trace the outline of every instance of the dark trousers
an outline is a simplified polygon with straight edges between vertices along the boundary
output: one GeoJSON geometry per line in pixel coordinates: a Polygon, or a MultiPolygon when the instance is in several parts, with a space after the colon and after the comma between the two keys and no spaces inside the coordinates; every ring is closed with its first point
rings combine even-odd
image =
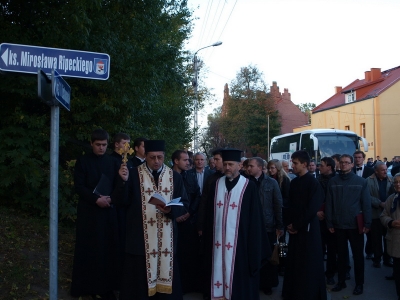
{"type": "Polygon", "coordinates": [[[348,258],[348,241],[350,244],[353,256],[354,266],[354,273],[356,285],[364,285],[364,257],[363,253],[364,247],[364,234],[360,234],[357,229],[341,229],[335,228],[337,238],[338,256],[338,282],[345,283],[346,272],[348,265],[346,262],[346,255],[348,258]]]}
{"type": "Polygon", "coordinates": [[[385,238],[387,230],[382,224],[379,218],[377,219],[372,219],[371,230],[370,229],[371,235],[372,248],[374,256],[373,262],[380,263],[381,261],[382,255],[383,257],[383,261],[386,262],[390,261],[390,257],[387,253],[386,240],[385,238]],[[382,238],[383,240],[383,249],[382,246],[382,238]]]}
{"type": "Polygon", "coordinates": [[[124,266],[119,300],[130,300],[134,299],[139,300],[155,299],[164,300],[178,300],[183,299],[179,274],[178,264],[174,258],[173,274],[172,294],[167,294],[157,293],[151,297],[148,296],[148,289],[146,269],[146,261],[144,255],[133,255],[125,253],[124,266]]]}
{"type": "MultiPolygon", "coordinates": [[[[278,286],[279,282],[278,275],[278,266],[272,265],[269,261],[261,268],[260,273],[260,287],[263,291],[272,289],[272,287],[274,287],[278,286]]],[[[277,242],[277,238],[275,230],[272,232],[268,232],[268,236],[269,244],[271,247],[271,251],[273,251],[274,245],[277,242]]]]}
{"type": "Polygon", "coordinates": [[[372,244],[371,239],[371,231],[369,231],[366,235],[365,253],[365,254],[369,255],[367,254],[373,254],[372,244]]]}
{"type": "Polygon", "coordinates": [[[397,258],[393,257],[393,275],[395,279],[395,282],[397,295],[400,299],[400,258],[397,258]]]}
{"type": "Polygon", "coordinates": [[[327,278],[333,278],[337,270],[337,242],[336,233],[332,233],[328,230],[325,219],[324,221],[320,221],[321,238],[322,244],[322,249],[324,254],[325,250],[327,256],[325,274],[327,278]]]}

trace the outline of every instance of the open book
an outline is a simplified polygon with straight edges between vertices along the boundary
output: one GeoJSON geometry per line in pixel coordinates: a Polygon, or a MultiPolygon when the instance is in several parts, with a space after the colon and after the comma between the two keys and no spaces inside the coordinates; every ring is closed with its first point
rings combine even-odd
{"type": "Polygon", "coordinates": [[[160,205],[161,207],[170,206],[174,206],[172,205],[179,206],[183,206],[183,203],[180,202],[181,197],[173,199],[169,202],[160,194],[158,193],[154,193],[156,194],[153,194],[148,202],[149,203],[155,205],[160,205]]]}

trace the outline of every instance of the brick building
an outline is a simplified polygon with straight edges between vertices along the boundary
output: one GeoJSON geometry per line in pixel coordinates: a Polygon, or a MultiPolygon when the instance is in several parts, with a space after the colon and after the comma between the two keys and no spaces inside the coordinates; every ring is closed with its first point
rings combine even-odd
{"type": "MultiPolygon", "coordinates": [[[[281,134],[293,132],[293,128],[303,126],[309,124],[308,116],[302,112],[300,110],[291,100],[291,95],[286,87],[283,92],[284,93],[280,93],[278,85],[277,87],[277,82],[274,81],[270,87],[270,94],[274,101],[276,110],[278,111],[281,118],[281,134]]],[[[225,84],[224,89],[224,95],[222,109],[222,115],[226,115],[226,103],[229,98],[229,91],[228,84],[225,84]]]]}

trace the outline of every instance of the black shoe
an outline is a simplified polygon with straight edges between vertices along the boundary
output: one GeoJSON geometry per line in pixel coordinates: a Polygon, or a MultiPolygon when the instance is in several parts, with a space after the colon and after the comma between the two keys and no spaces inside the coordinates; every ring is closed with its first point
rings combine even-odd
{"type": "Polygon", "coordinates": [[[353,291],[354,296],[355,295],[359,295],[363,293],[363,285],[356,285],[356,286],[353,291]]]}
{"type": "Polygon", "coordinates": [[[331,290],[331,291],[336,292],[340,291],[348,286],[346,284],[345,282],[340,283],[340,282],[336,284],[331,290]]]}
{"type": "Polygon", "coordinates": [[[388,280],[394,280],[395,279],[393,275],[389,275],[391,276],[385,276],[385,279],[388,280]]]}
{"type": "Polygon", "coordinates": [[[366,259],[372,259],[374,257],[373,254],[366,254],[366,259]]]}
{"type": "Polygon", "coordinates": [[[388,267],[393,267],[393,263],[390,261],[384,261],[383,264],[384,265],[388,267]]]}
{"type": "Polygon", "coordinates": [[[326,284],[329,285],[334,285],[335,283],[335,281],[333,277],[329,277],[328,279],[327,277],[326,284]]]}
{"type": "Polygon", "coordinates": [[[380,262],[374,262],[373,265],[374,268],[381,268],[381,266],[380,262]]]}
{"type": "Polygon", "coordinates": [[[346,271],[345,280],[350,280],[351,279],[350,272],[348,271],[346,271]]]}

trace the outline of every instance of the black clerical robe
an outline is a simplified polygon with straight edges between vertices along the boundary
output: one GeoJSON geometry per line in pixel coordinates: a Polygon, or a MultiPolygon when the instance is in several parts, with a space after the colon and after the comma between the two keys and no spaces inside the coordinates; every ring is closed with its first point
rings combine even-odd
{"type": "MultiPolygon", "coordinates": [[[[146,270],[144,234],[143,226],[142,205],[138,168],[129,169],[129,178],[126,183],[119,179],[117,192],[112,197],[117,199],[117,204],[127,206],[126,225],[126,241],[123,276],[121,287],[120,300],[129,299],[147,299],[148,290],[146,270]]],[[[185,206],[171,206],[171,212],[165,216],[172,218],[173,226],[173,247],[177,250],[178,231],[175,219],[187,212],[188,204],[188,199],[181,175],[173,170],[173,199],[181,197],[181,201],[185,206]]],[[[172,294],[161,294],[157,293],[159,299],[164,299],[177,300],[182,299],[182,295],[178,265],[178,253],[174,251],[174,257],[172,294]]]]}
{"type": "MultiPolygon", "coordinates": [[[[259,299],[259,272],[263,263],[265,263],[271,254],[263,219],[261,205],[257,188],[254,182],[249,181],[244,192],[241,206],[235,259],[233,279],[232,300],[236,300],[241,299],[245,300],[252,299],[259,299]]],[[[206,263],[205,267],[208,271],[204,279],[205,284],[209,284],[208,290],[211,295],[211,279],[212,271],[214,220],[215,191],[218,180],[211,185],[209,192],[205,212],[203,237],[205,246],[204,251],[205,259],[206,263]]],[[[240,174],[234,181],[229,188],[233,188],[238,181],[240,174]]],[[[221,177],[219,180],[226,180],[226,177],[221,177]]]]}
{"type": "Polygon", "coordinates": [[[77,297],[82,295],[101,294],[117,289],[119,260],[117,212],[114,206],[107,208],[100,208],[96,203],[99,196],[93,193],[103,174],[108,177],[113,186],[118,172],[119,166],[116,160],[107,155],[98,156],[93,153],[89,153],[77,159],[75,166],[74,178],[75,190],[79,197],[77,210],[76,233],[76,239],[71,289],[71,295],[77,297]]]}
{"type": "Polygon", "coordinates": [[[288,224],[292,224],[293,228],[298,231],[297,234],[290,234],[283,286],[282,295],[285,299],[292,300],[325,300],[327,297],[326,292],[322,249],[319,222],[316,214],[322,204],[324,197],[323,191],[318,181],[311,174],[307,173],[305,175],[294,178],[290,183],[288,224]]]}

